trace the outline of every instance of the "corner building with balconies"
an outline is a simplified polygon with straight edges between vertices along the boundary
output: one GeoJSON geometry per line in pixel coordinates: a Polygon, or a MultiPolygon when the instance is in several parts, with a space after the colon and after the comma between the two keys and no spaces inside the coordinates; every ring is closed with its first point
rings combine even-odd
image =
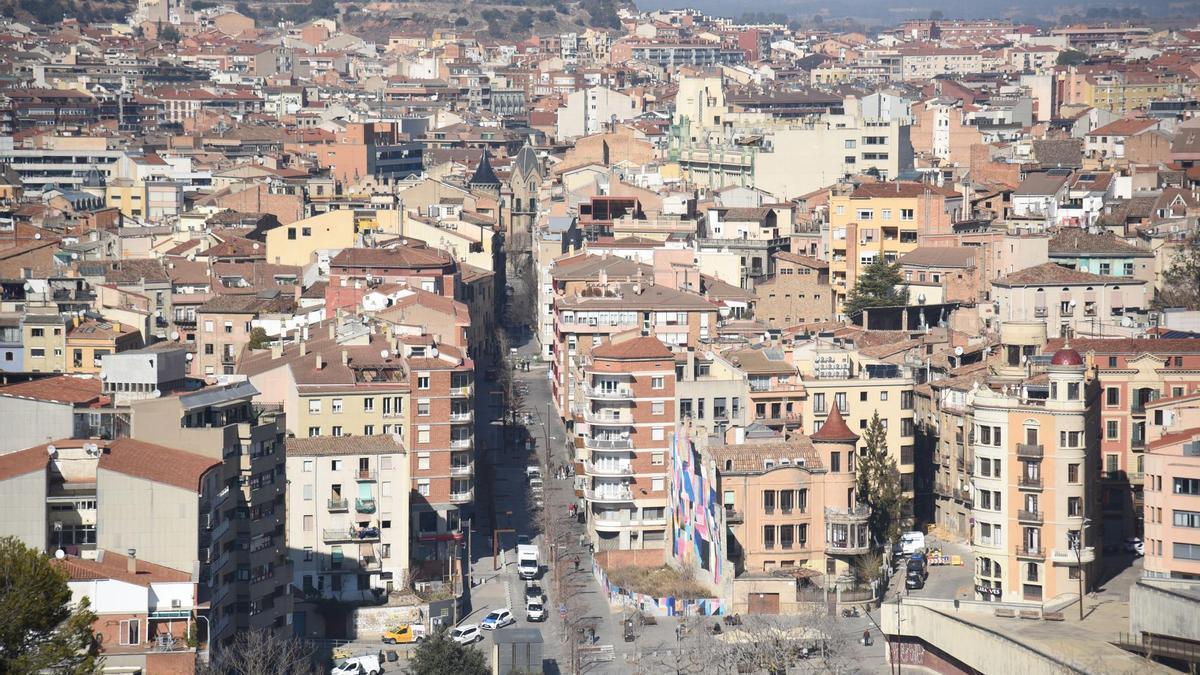
{"type": "Polygon", "coordinates": [[[1101,521],[1098,511],[1099,445],[1095,415],[1099,389],[1079,352],[1065,346],[1050,356],[1032,356],[1023,370],[1001,368],[974,393],[974,425],[971,436],[975,465],[971,516],[973,523],[971,543],[976,556],[974,597],[979,600],[1040,605],[1064,594],[1077,595],[1081,587],[1087,590],[1096,565],[1101,521]]]}
{"type": "Polygon", "coordinates": [[[655,337],[638,337],[595,347],[583,369],[584,383],[576,396],[582,400],[579,459],[575,470],[582,480],[589,535],[598,550],[665,548],[666,544],[666,516],[670,438],[675,426],[675,358],[670,349],[655,337]]]}

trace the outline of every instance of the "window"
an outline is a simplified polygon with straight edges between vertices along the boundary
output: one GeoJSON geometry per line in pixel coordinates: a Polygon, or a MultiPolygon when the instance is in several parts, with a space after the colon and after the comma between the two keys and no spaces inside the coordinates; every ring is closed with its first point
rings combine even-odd
{"type": "Polygon", "coordinates": [[[428,497],[430,494],[430,481],[427,479],[419,479],[417,482],[417,491],[419,495],[428,497]]]}
{"type": "Polygon", "coordinates": [[[340,437],[344,434],[341,426],[332,426],[332,435],[335,437],[340,437]]]}
{"type": "Polygon", "coordinates": [[[1118,388],[1114,387],[1106,388],[1106,405],[1111,406],[1118,406],[1120,403],[1120,392],[1118,388]]]}
{"type": "Polygon", "coordinates": [[[868,221],[873,219],[873,209],[858,209],[856,213],[857,218],[862,221],[868,221]]]}
{"type": "Polygon", "coordinates": [[[315,437],[321,435],[321,428],[318,426],[310,426],[308,429],[308,433],[309,437],[315,437]]]}
{"type": "Polygon", "coordinates": [[[45,350],[41,348],[31,348],[30,353],[31,357],[36,358],[41,358],[45,356],[45,350]]]}
{"type": "Polygon", "coordinates": [[[418,430],[418,435],[417,442],[422,444],[426,444],[430,442],[430,431],[427,429],[418,430]]]}
{"type": "Polygon", "coordinates": [[[374,409],[374,398],[368,397],[363,399],[363,408],[364,412],[372,412],[374,409]]]}
{"type": "Polygon", "coordinates": [[[1112,439],[1119,439],[1119,420],[1106,420],[1106,438],[1111,440],[1112,439]]]}
{"type": "Polygon", "coordinates": [[[1067,506],[1068,516],[1073,517],[1081,517],[1083,514],[1082,497],[1068,497],[1067,506]]]}
{"type": "Polygon", "coordinates": [[[343,400],[339,398],[336,398],[331,400],[331,409],[334,414],[339,414],[343,412],[343,400]]]}
{"type": "Polygon", "coordinates": [[[660,466],[664,465],[665,461],[665,457],[663,452],[652,452],[651,455],[651,464],[654,466],[660,466]]]}
{"type": "Polygon", "coordinates": [[[1200,479],[1181,478],[1177,477],[1173,479],[1173,490],[1174,494],[1181,495],[1200,496],[1200,479]]]}
{"type": "Polygon", "coordinates": [[[836,451],[831,453],[831,464],[830,471],[836,473],[841,471],[841,453],[836,451]]]}
{"type": "Polygon", "coordinates": [[[321,403],[321,399],[310,399],[308,408],[310,414],[317,414],[321,413],[322,404],[321,403]]]}
{"type": "Polygon", "coordinates": [[[661,401],[652,402],[652,414],[658,416],[665,414],[665,402],[661,401]]]}
{"type": "Polygon", "coordinates": [[[1175,559],[1196,560],[1200,560],[1200,545],[1196,544],[1180,543],[1176,542],[1173,546],[1173,556],[1175,559]]]}
{"type": "Polygon", "coordinates": [[[659,492],[665,490],[665,479],[660,477],[652,478],[652,491],[659,492]]]}
{"type": "Polygon", "coordinates": [[[1068,483],[1075,484],[1080,483],[1080,464],[1076,463],[1068,464],[1068,483]]]}
{"type": "Polygon", "coordinates": [[[417,379],[418,389],[428,390],[430,387],[430,379],[429,375],[420,375],[417,379]]]}
{"type": "Polygon", "coordinates": [[[312,532],[314,527],[314,515],[305,515],[303,518],[303,530],[307,532],[312,532]]]}
{"type": "Polygon", "coordinates": [[[914,220],[914,209],[900,209],[900,220],[906,221],[910,221],[914,220]]]}
{"type": "Polygon", "coordinates": [[[665,378],[662,376],[653,376],[651,379],[651,385],[652,389],[658,389],[660,390],[665,388],[665,378]]]}
{"type": "Polygon", "coordinates": [[[122,645],[136,645],[140,644],[140,620],[136,619],[120,620],[120,630],[119,643],[122,645]]]}
{"type": "Polygon", "coordinates": [[[302,467],[303,472],[312,472],[314,469],[314,460],[303,460],[303,469],[302,467]]]}
{"type": "Polygon", "coordinates": [[[770,549],[774,548],[775,542],[775,525],[767,525],[763,527],[763,542],[764,548],[770,549]]]}
{"type": "Polygon", "coordinates": [[[430,470],[430,452],[419,452],[418,455],[418,470],[430,470]]]}
{"type": "Polygon", "coordinates": [[[763,508],[765,513],[773,513],[775,508],[775,502],[776,492],[773,490],[767,490],[763,492],[763,508]]]}
{"type": "Polygon", "coordinates": [[[417,416],[430,416],[430,400],[418,400],[417,407],[417,416]]]}
{"type": "Polygon", "coordinates": [[[1175,527],[1196,528],[1200,528],[1200,512],[1191,511],[1173,510],[1173,524],[1175,527]]]}
{"type": "Polygon", "coordinates": [[[886,220],[890,220],[892,217],[892,210],[886,208],[881,210],[881,219],[886,220]]]}
{"type": "Polygon", "coordinates": [[[792,548],[794,543],[794,527],[791,525],[784,525],[779,527],[779,540],[781,548],[786,549],[792,548]]]}
{"type": "Polygon", "coordinates": [[[815,393],[813,397],[813,409],[815,414],[823,414],[828,411],[826,409],[825,394],[823,393],[815,393]]]}

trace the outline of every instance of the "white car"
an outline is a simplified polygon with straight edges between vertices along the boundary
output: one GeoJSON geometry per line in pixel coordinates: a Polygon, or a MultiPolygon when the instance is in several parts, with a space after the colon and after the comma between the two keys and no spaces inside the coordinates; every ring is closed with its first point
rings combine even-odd
{"type": "Polygon", "coordinates": [[[369,655],[346,659],[337,664],[332,671],[333,675],[378,675],[384,671],[378,655],[369,655]]]}
{"type": "Polygon", "coordinates": [[[477,624],[464,624],[453,629],[450,635],[451,639],[459,644],[466,645],[472,644],[483,639],[482,632],[477,624]]]}
{"type": "Polygon", "coordinates": [[[533,622],[540,622],[545,620],[546,616],[544,605],[542,604],[540,600],[531,600],[526,603],[526,612],[527,620],[533,622]]]}
{"type": "Polygon", "coordinates": [[[1144,556],[1144,541],[1138,537],[1129,537],[1124,542],[1124,550],[1129,553],[1133,553],[1137,556],[1144,556]]]}
{"type": "Polygon", "coordinates": [[[496,630],[515,623],[515,619],[509,609],[505,608],[492,611],[486,616],[481,623],[481,627],[485,630],[496,630]]]}

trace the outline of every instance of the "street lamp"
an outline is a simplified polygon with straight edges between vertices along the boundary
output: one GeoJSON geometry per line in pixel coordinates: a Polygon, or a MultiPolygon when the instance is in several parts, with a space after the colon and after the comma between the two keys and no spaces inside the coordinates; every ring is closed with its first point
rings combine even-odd
{"type": "Polygon", "coordinates": [[[1082,622],[1084,615],[1084,592],[1085,588],[1084,577],[1085,572],[1083,567],[1082,558],[1083,541],[1085,536],[1086,529],[1090,523],[1090,519],[1084,517],[1078,536],[1075,537],[1072,543],[1077,559],[1077,564],[1079,588],[1079,617],[1082,622]]]}

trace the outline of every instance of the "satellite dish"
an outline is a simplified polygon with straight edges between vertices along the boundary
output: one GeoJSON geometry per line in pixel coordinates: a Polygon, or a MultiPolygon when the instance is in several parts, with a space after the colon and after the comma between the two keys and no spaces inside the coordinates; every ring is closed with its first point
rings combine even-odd
{"type": "Polygon", "coordinates": [[[35,240],[40,240],[41,238],[41,234],[36,232],[34,236],[35,240]]]}
{"type": "Polygon", "coordinates": [[[152,392],[152,397],[156,398],[161,397],[162,393],[160,389],[155,388],[152,392]]]}
{"type": "Polygon", "coordinates": [[[194,354],[189,352],[188,354],[187,352],[186,357],[185,357],[187,361],[192,361],[194,358],[194,354]]]}
{"type": "Polygon", "coordinates": [[[56,455],[57,449],[55,445],[51,444],[47,446],[48,455],[52,457],[56,455]]]}
{"type": "Polygon", "coordinates": [[[79,255],[77,252],[73,252],[71,255],[72,260],[77,260],[79,259],[79,255]]]}
{"type": "Polygon", "coordinates": [[[385,349],[380,351],[380,355],[382,359],[387,360],[389,357],[389,351],[385,349]]]}
{"type": "Polygon", "coordinates": [[[60,548],[56,550],[54,555],[56,559],[61,560],[65,558],[66,554],[64,550],[60,548]]]}
{"type": "Polygon", "coordinates": [[[439,354],[439,350],[435,347],[430,348],[430,353],[431,357],[437,357],[439,354]]]}
{"type": "Polygon", "coordinates": [[[178,331],[172,331],[171,335],[171,339],[174,341],[178,341],[180,339],[180,335],[178,331]]]}
{"type": "Polygon", "coordinates": [[[962,356],[964,352],[964,349],[960,346],[957,347],[956,346],[954,352],[956,356],[962,356]]]}
{"type": "Polygon", "coordinates": [[[102,380],[106,380],[108,375],[107,374],[107,373],[102,371],[100,374],[100,379],[102,380]]]}

